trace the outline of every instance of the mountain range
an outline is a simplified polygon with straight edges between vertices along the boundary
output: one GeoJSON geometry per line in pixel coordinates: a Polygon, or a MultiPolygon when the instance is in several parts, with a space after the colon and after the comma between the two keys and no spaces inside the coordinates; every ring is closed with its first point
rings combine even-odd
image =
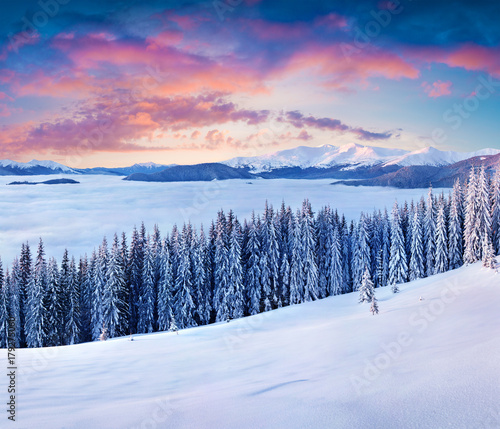
{"type": "Polygon", "coordinates": [[[366,146],[352,143],[338,147],[330,145],[315,147],[300,146],[295,148],[255,157],[240,157],[229,160],[223,163],[236,168],[248,168],[250,172],[255,173],[269,172],[278,169],[297,167],[302,169],[313,168],[321,168],[325,169],[340,166],[345,170],[352,170],[376,166],[387,167],[393,165],[401,167],[416,165],[439,166],[449,165],[460,161],[478,156],[493,155],[500,153],[500,149],[485,149],[474,152],[441,151],[432,147],[427,147],[414,151],[366,146]]]}
{"type": "Polygon", "coordinates": [[[139,163],[128,167],[118,168],[110,168],[100,167],[83,169],[71,168],[59,163],[52,161],[44,161],[32,160],[26,163],[19,162],[8,160],[0,160],[0,176],[9,176],[13,175],[18,176],[44,175],[57,174],[99,174],[125,176],[136,173],[155,173],[175,165],[176,164],[169,165],[157,164],[152,162],[146,163],[139,163]]]}
{"type": "Polygon", "coordinates": [[[0,175],[93,174],[102,174],[124,176],[124,180],[159,182],[224,180],[229,179],[267,179],[278,178],[301,179],[336,179],[338,183],[349,185],[380,186],[392,186],[405,188],[426,187],[431,183],[436,187],[450,187],[457,178],[462,179],[466,177],[471,167],[483,165],[490,171],[495,171],[500,164],[500,149],[487,148],[474,152],[441,151],[432,147],[428,147],[414,151],[366,146],[355,144],[348,144],[340,147],[329,145],[315,147],[303,146],[254,157],[238,157],[219,163],[207,163],[191,165],[166,165],[151,163],[135,164],[129,167],[117,168],[100,168],[74,169],[52,161],[41,161],[33,160],[27,163],[21,163],[8,160],[0,161],[0,175]]]}

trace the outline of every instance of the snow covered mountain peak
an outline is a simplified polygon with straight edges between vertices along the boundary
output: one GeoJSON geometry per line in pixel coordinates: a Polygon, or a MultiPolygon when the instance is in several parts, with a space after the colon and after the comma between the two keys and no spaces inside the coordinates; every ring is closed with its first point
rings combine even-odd
{"type": "Polygon", "coordinates": [[[444,151],[439,150],[430,146],[422,149],[410,152],[385,163],[385,166],[391,165],[408,166],[416,165],[439,166],[449,165],[461,161],[478,156],[489,155],[495,155],[500,153],[499,149],[488,148],[473,152],[466,152],[444,151]]]}
{"type": "Polygon", "coordinates": [[[132,166],[133,167],[138,167],[153,168],[166,166],[162,164],[158,164],[153,162],[147,162],[145,163],[137,163],[132,166]]]}
{"type": "Polygon", "coordinates": [[[55,172],[62,173],[69,173],[73,174],[77,173],[75,170],[64,165],[53,161],[47,160],[43,160],[41,161],[34,159],[26,163],[13,161],[9,159],[0,160],[0,167],[7,168],[24,171],[31,170],[35,173],[35,170],[43,169],[45,173],[47,169],[55,172]]]}
{"type": "Polygon", "coordinates": [[[494,155],[500,153],[500,149],[485,149],[474,152],[464,152],[442,151],[430,146],[415,151],[411,151],[393,148],[386,148],[371,146],[366,146],[355,143],[351,143],[338,147],[331,145],[324,145],[316,147],[303,146],[254,157],[240,157],[231,159],[222,163],[236,168],[243,167],[254,173],[259,173],[276,169],[297,167],[302,169],[311,168],[327,168],[341,165],[343,170],[347,170],[378,165],[388,166],[392,165],[405,166],[417,165],[440,166],[447,165],[477,156],[494,155]]]}
{"type": "Polygon", "coordinates": [[[356,166],[369,166],[378,164],[408,153],[406,150],[385,148],[366,146],[355,143],[351,143],[339,147],[331,145],[325,145],[317,147],[302,146],[273,153],[254,157],[244,157],[234,158],[224,162],[224,164],[234,167],[247,167],[251,171],[256,173],[280,168],[291,167],[308,168],[312,167],[319,168],[326,168],[339,165],[343,165],[347,167],[356,166]]]}

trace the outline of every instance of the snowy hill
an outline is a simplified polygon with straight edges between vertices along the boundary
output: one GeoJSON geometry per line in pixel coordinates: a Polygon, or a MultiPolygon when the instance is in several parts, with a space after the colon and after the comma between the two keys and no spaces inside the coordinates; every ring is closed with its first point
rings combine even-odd
{"type": "Polygon", "coordinates": [[[408,153],[393,160],[385,163],[385,165],[413,166],[415,165],[438,166],[443,166],[452,164],[478,156],[486,156],[500,154],[500,150],[488,148],[473,152],[441,151],[432,147],[426,147],[426,148],[408,153]]]}
{"type": "Polygon", "coordinates": [[[36,160],[32,160],[26,163],[11,161],[13,160],[0,160],[0,175],[34,175],[57,174],[77,174],[79,173],[75,170],[53,161],[44,160],[40,161],[36,160]]]}
{"type": "Polygon", "coordinates": [[[408,153],[408,151],[397,149],[391,149],[358,145],[359,144],[349,144],[338,147],[330,145],[325,145],[318,147],[299,146],[295,148],[255,157],[240,157],[229,160],[223,163],[232,167],[248,167],[253,172],[259,172],[288,167],[311,168],[309,167],[325,168],[337,165],[367,166],[381,163],[390,160],[408,153]]]}
{"type": "Polygon", "coordinates": [[[500,149],[485,149],[474,152],[463,152],[443,151],[430,147],[411,152],[404,150],[365,146],[357,144],[348,144],[340,147],[328,145],[317,147],[300,146],[296,148],[255,157],[241,157],[228,160],[225,164],[236,168],[247,167],[251,172],[256,173],[289,167],[310,168],[327,168],[338,165],[343,165],[347,169],[352,169],[377,165],[388,166],[394,165],[401,166],[423,165],[432,166],[442,166],[451,164],[480,155],[494,155],[500,153],[500,149]]]}
{"type": "MultiPolygon", "coordinates": [[[[135,336],[132,342],[127,338],[55,348],[17,350],[19,363],[17,428],[90,428],[101,429],[155,427],[182,428],[420,428],[491,428],[500,426],[500,365],[500,348],[498,303],[500,299],[500,275],[475,265],[402,285],[400,294],[392,294],[389,287],[376,290],[381,314],[371,316],[368,305],[358,304],[355,293],[289,307],[234,321],[184,330],[178,333],[163,333],[135,336]]],[[[5,368],[8,353],[1,353],[5,368]]]]}
{"type": "Polygon", "coordinates": [[[158,164],[152,162],[144,163],[137,163],[129,167],[109,168],[101,167],[81,169],[71,168],[56,162],[47,160],[43,161],[33,160],[26,163],[12,161],[13,160],[0,160],[0,175],[6,176],[9,175],[37,175],[60,174],[100,174],[126,176],[135,173],[154,173],[162,171],[172,166],[175,166],[175,164],[168,165],[158,164]]]}

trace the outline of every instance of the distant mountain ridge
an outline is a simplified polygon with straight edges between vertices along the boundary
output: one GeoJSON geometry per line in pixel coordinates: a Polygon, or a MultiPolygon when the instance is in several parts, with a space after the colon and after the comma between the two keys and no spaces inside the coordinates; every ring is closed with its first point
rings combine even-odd
{"type": "Polygon", "coordinates": [[[350,186],[389,186],[401,188],[426,188],[431,184],[435,187],[451,187],[458,178],[462,184],[468,177],[472,168],[478,168],[484,166],[487,172],[492,176],[500,167],[500,153],[494,155],[490,155],[478,156],[440,167],[430,166],[415,165],[403,167],[393,172],[387,173],[377,177],[367,179],[351,181],[339,181],[331,183],[333,184],[344,184],[350,186]]]}
{"type": "Polygon", "coordinates": [[[59,163],[52,161],[44,161],[32,160],[26,163],[18,162],[7,159],[5,160],[0,160],[0,176],[25,176],[40,175],[63,174],[101,174],[123,176],[127,176],[134,173],[153,173],[158,172],[176,165],[174,164],[169,165],[157,164],[152,162],[146,163],[140,163],[127,167],[110,168],[102,167],[89,168],[83,169],[71,168],[59,163]]]}
{"type": "Polygon", "coordinates": [[[163,171],[150,174],[139,173],[135,173],[123,179],[125,180],[132,181],[165,182],[186,181],[209,181],[216,180],[239,179],[248,179],[255,178],[255,176],[243,170],[233,168],[223,164],[215,163],[204,163],[204,164],[176,166],[163,170],[163,171]]]}
{"type": "Polygon", "coordinates": [[[403,167],[413,165],[440,166],[449,165],[470,158],[483,155],[494,155],[500,153],[500,149],[484,149],[472,152],[441,151],[432,147],[428,147],[411,152],[406,150],[365,146],[353,143],[338,147],[330,145],[315,147],[302,146],[273,153],[254,157],[240,157],[231,159],[222,163],[235,168],[246,168],[253,173],[267,172],[287,168],[298,167],[302,169],[313,168],[329,168],[341,166],[343,170],[372,167],[378,165],[384,167],[394,165],[403,167]]]}
{"type": "Polygon", "coordinates": [[[407,150],[366,146],[355,144],[349,144],[339,147],[328,145],[317,147],[302,146],[256,157],[238,157],[219,163],[207,163],[192,165],[167,165],[152,163],[143,163],[121,168],[108,168],[102,167],[82,169],[74,169],[52,161],[41,161],[33,160],[27,163],[20,163],[9,160],[0,161],[0,175],[27,176],[31,175],[72,174],[82,175],[97,174],[124,176],[124,180],[159,182],[205,181],[235,179],[273,179],[277,178],[300,179],[335,179],[349,185],[412,187],[426,187],[431,183],[435,186],[452,186],[455,179],[464,177],[472,166],[485,164],[489,170],[493,171],[500,167],[500,149],[488,148],[473,152],[441,151],[432,147],[428,147],[411,152],[407,150]]]}

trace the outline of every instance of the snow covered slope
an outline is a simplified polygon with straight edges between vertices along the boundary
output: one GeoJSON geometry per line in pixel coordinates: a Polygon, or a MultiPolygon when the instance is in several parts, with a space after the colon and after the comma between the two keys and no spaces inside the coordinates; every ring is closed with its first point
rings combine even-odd
{"type": "Polygon", "coordinates": [[[61,173],[70,174],[77,174],[78,172],[68,167],[53,161],[44,160],[40,161],[34,159],[26,163],[11,161],[13,160],[0,160],[0,174],[5,175],[29,175],[52,174],[57,174],[61,173]]]}
{"type": "MultiPolygon", "coordinates": [[[[388,287],[376,290],[381,314],[371,316],[368,305],[359,305],[355,293],[289,307],[234,321],[181,331],[137,336],[131,342],[126,338],[57,348],[17,350],[19,372],[17,428],[86,428],[101,429],[126,428],[410,428],[491,428],[500,426],[500,344],[499,327],[500,275],[477,264],[403,285],[399,294],[393,295],[388,287]]],[[[7,353],[1,353],[1,363],[6,367],[7,353]]]]}
{"type": "Polygon", "coordinates": [[[250,171],[255,173],[287,167],[293,167],[308,168],[312,167],[321,168],[326,168],[338,165],[348,165],[348,168],[366,167],[380,164],[385,166],[394,165],[404,166],[417,165],[440,166],[447,165],[477,156],[486,155],[493,155],[500,153],[500,149],[485,149],[474,152],[463,152],[443,151],[430,147],[411,152],[405,150],[365,146],[357,144],[348,144],[340,147],[328,145],[317,147],[300,146],[295,148],[255,157],[244,157],[234,158],[223,163],[233,167],[248,167],[250,171]]]}
{"type": "Polygon", "coordinates": [[[234,158],[223,163],[233,167],[250,167],[251,172],[257,172],[268,171],[274,169],[288,167],[294,167],[307,168],[311,167],[324,168],[336,165],[345,165],[366,166],[378,164],[384,161],[388,161],[408,153],[408,151],[397,149],[393,149],[365,146],[357,144],[348,144],[339,147],[328,145],[317,147],[300,146],[295,148],[255,157],[242,157],[234,158]]]}
{"type": "Polygon", "coordinates": [[[426,148],[408,153],[385,163],[385,165],[394,165],[407,166],[416,165],[439,166],[449,165],[461,161],[477,156],[494,155],[500,153],[500,149],[484,149],[474,152],[465,152],[441,151],[432,147],[426,147],[426,148]]]}

